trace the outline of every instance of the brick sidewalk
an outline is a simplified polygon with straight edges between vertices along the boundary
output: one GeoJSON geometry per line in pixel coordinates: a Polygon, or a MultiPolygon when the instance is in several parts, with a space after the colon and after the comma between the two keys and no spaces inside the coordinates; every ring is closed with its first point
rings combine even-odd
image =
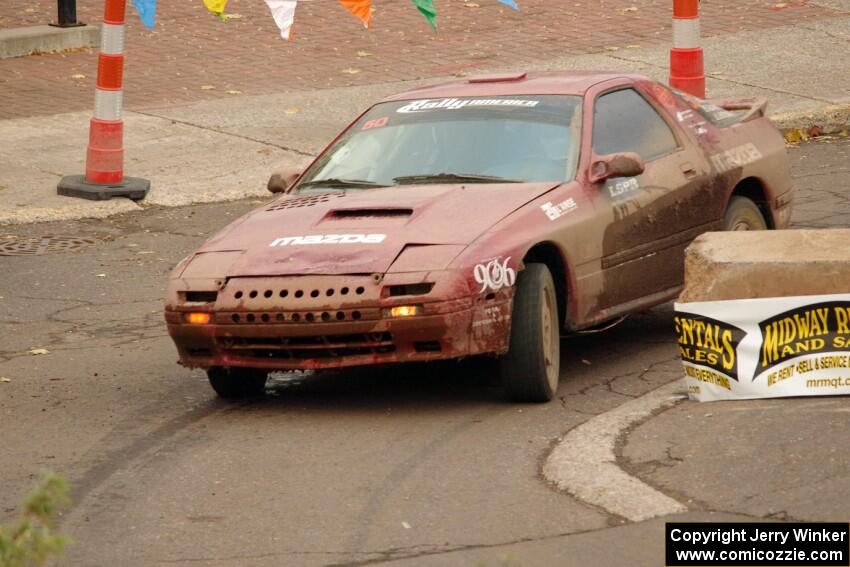
{"type": "MultiPolygon", "coordinates": [[[[128,0],[125,76],[125,108],[138,110],[181,105],[198,100],[410,79],[504,65],[514,65],[566,55],[596,52],[614,48],[670,44],[671,0],[520,0],[521,11],[513,11],[493,0],[437,0],[439,33],[434,34],[408,0],[376,0],[372,31],[367,31],[334,0],[302,1],[298,7],[292,42],[282,40],[263,0],[230,0],[227,12],[242,15],[223,24],[205,10],[200,0],[160,0],[156,28],[152,33],[143,27],[128,0]]],[[[0,119],[91,109],[93,98],[97,50],[0,60],[0,119]]],[[[707,36],[786,25],[810,19],[830,18],[836,12],[797,0],[782,3],[747,0],[703,1],[702,6],[702,34],[707,36]]],[[[0,3],[0,28],[42,24],[55,18],[55,0],[27,0],[25,9],[20,1],[0,3]]],[[[103,0],[77,0],[80,21],[100,22],[103,0]]]]}

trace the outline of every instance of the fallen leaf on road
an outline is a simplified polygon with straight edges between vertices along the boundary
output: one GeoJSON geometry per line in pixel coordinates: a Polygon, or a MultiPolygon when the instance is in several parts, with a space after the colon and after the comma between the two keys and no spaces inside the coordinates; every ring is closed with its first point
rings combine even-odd
{"type": "Polygon", "coordinates": [[[842,130],[836,134],[839,136],[842,137],[847,137],[850,133],[848,130],[842,130]]]}
{"type": "Polygon", "coordinates": [[[623,14],[636,12],[639,10],[636,6],[632,6],[627,8],[626,8],[621,11],[623,14]]]}
{"type": "Polygon", "coordinates": [[[479,8],[480,6],[480,5],[474,2],[467,2],[463,5],[466,7],[471,8],[479,8]]]}
{"type": "Polygon", "coordinates": [[[34,348],[36,349],[32,349],[28,352],[32,355],[42,355],[49,354],[49,350],[42,348],[34,348]]]}
{"type": "Polygon", "coordinates": [[[786,142],[793,143],[797,143],[808,140],[810,137],[807,131],[801,128],[797,128],[789,130],[785,133],[784,137],[786,142]]]}
{"type": "Polygon", "coordinates": [[[824,133],[823,132],[822,128],[818,125],[813,125],[813,126],[809,128],[808,132],[807,132],[809,136],[814,138],[820,136],[824,133]]]}
{"type": "Polygon", "coordinates": [[[631,49],[640,48],[640,45],[638,44],[633,44],[625,46],[627,49],[631,49]]]}
{"type": "Polygon", "coordinates": [[[242,94],[242,92],[238,90],[229,90],[225,92],[228,94],[235,95],[242,94]]]}
{"type": "Polygon", "coordinates": [[[285,110],[285,114],[290,114],[288,115],[296,114],[300,111],[299,110],[297,107],[290,107],[285,110]]]}
{"type": "Polygon", "coordinates": [[[372,54],[366,51],[361,50],[356,53],[358,57],[367,57],[372,55],[372,54]]]}
{"type": "Polygon", "coordinates": [[[8,383],[11,382],[11,379],[4,377],[0,377],[0,382],[4,383],[8,383]]]}
{"type": "Polygon", "coordinates": [[[215,90],[216,87],[212,85],[204,85],[200,87],[203,90],[215,90]]]}
{"type": "Polygon", "coordinates": [[[605,50],[610,51],[617,51],[621,48],[614,46],[607,46],[606,45],[605,50]]]}
{"type": "Polygon", "coordinates": [[[348,68],[346,69],[344,69],[340,72],[347,74],[356,74],[360,73],[360,69],[348,68]]]}
{"type": "Polygon", "coordinates": [[[78,73],[71,75],[72,80],[73,79],[85,79],[86,77],[86,75],[78,73]]]}
{"type": "Polygon", "coordinates": [[[401,522],[402,526],[406,529],[411,529],[411,525],[406,522],[402,521],[404,522],[401,522]]]}
{"type": "Polygon", "coordinates": [[[101,278],[105,278],[106,276],[105,272],[100,274],[96,274],[96,277],[101,278]]]}
{"type": "Polygon", "coordinates": [[[152,251],[148,251],[144,250],[142,251],[138,251],[137,254],[142,255],[152,254],[156,252],[152,251]]]}
{"type": "Polygon", "coordinates": [[[232,13],[234,14],[224,14],[222,15],[222,19],[226,21],[230,19],[242,19],[243,17],[242,15],[237,13],[232,13]]]}
{"type": "Polygon", "coordinates": [[[586,365],[590,365],[592,364],[589,360],[585,359],[581,359],[581,362],[586,365]]]}

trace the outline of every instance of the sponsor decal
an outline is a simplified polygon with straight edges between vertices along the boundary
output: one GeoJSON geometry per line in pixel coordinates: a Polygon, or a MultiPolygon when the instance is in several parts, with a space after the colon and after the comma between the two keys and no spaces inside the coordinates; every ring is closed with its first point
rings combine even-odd
{"type": "Polygon", "coordinates": [[[515,283],[516,277],[516,271],[508,266],[510,257],[508,257],[502,262],[497,258],[485,263],[478,264],[474,267],[473,274],[475,281],[482,286],[478,293],[488,291],[497,291],[505,287],[510,287],[515,283]]]}
{"type": "Polygon", "coordinates": [[[396,110],[397,113],[413,113],[437,110],[456,110],[467,107],[510,107],[533,108],[539,104],[540,100],[524,99],[468,99],[447,98],[443,99],[426,99],[413,101],[403,106],[396,110]]]}
{"type": "Polygon", "coordinates": [[[621,181],[608,183],[608,188],[610,196],[616,198],[630,193],[639,189],[639,181],[633,177],[621,181]]]}
{"type": "Polygon", "coordinates": [[[384,241],[387,235],[383,234],[329,234],[327,235],[317,235],[293,236],[277,238],[269,244],[270,247],[325,244],[378,244],[384,241]]]}
{"type": "Polygon", "coordinates": [[[555,220],[568,213],[576,209],[578,205],[573,198],[569,198],[555,205],[553,205],[551,201],[545,203],[540,207],[549,219],[550,220],[555,220]]]}
{"type": "Polygon", "coordinates": [[[501,306],[490,306],[485,308],[483,314],[485,318],[473,321],[472,325],[472,329],[488,326],[505,321],[508,318],[503,315],[501,306]]]}
{"type": "Polygon", "coordinates": [[[709,378],[722,387],[730,388],[728,378],[738,381],[737,346],[746,333],[741,329],[731,324],[708,317],[681,312],[677,312],[673,320],[682,360],[715,371],[706,373],[689,373],[685,374],[696,374],[697,380],[704,376],[706,382],[709,378]]]}
{"type": "Polygon", "coordinates": [[[702,120],[700,115],[695,110],[687,109],[689,110],[679,111],[676,114],[677,120],[681,123],[689,122],[689,126],[693,129],[697,135],[704,135],[708,133],[708,130],[704,127],[707,123],[706,121],[702,120]]]}
{"type": "Polygon", "coordinates": [[[710,156],[710,161],[719,174],[754,162],[762,158],[763,156],[753,143],[747,143],[719,153],[714,155],[710,156]]]}
{"type": "Polygon", "coordinates": [[[674,320],[684,372],[690,397],[700,401],[795,396],[850,394],[850,294],[771,298],[676,304],[674,320]]]}
{"type": "Polygon", "coordinates": [[[850,302],[833,302],[820,304],[808,305],[783,313],[760,322],[759,326],[763,337],[757,369],[759,373],[797,357],[802,354],[823,352],[850,348],[850,302]]]}

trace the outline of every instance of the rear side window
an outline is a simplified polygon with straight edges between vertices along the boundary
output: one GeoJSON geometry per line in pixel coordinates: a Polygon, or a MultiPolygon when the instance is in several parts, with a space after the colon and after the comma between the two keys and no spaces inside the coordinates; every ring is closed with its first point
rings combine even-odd
{"type": "Polygon", "coordinates": [[[678,145],[672,131],[651,105],[633,89],[624,89],[602,95],[596,101],[594,113],[593,138],[593,149],[596,154],[601,155],[622,152],[635,152],[644,160],[651,160],[675,151],[678,145]]]}

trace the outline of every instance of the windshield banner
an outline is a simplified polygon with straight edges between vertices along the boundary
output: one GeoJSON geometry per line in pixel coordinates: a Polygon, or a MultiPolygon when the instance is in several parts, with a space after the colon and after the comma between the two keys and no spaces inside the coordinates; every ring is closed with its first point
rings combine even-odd
{"type": "Polygon", "coordinates": [[[699,401],[850,394],[850,294],[808,296],[683,303],[675,303],[674,326],[690,398],[699,401]]]}

